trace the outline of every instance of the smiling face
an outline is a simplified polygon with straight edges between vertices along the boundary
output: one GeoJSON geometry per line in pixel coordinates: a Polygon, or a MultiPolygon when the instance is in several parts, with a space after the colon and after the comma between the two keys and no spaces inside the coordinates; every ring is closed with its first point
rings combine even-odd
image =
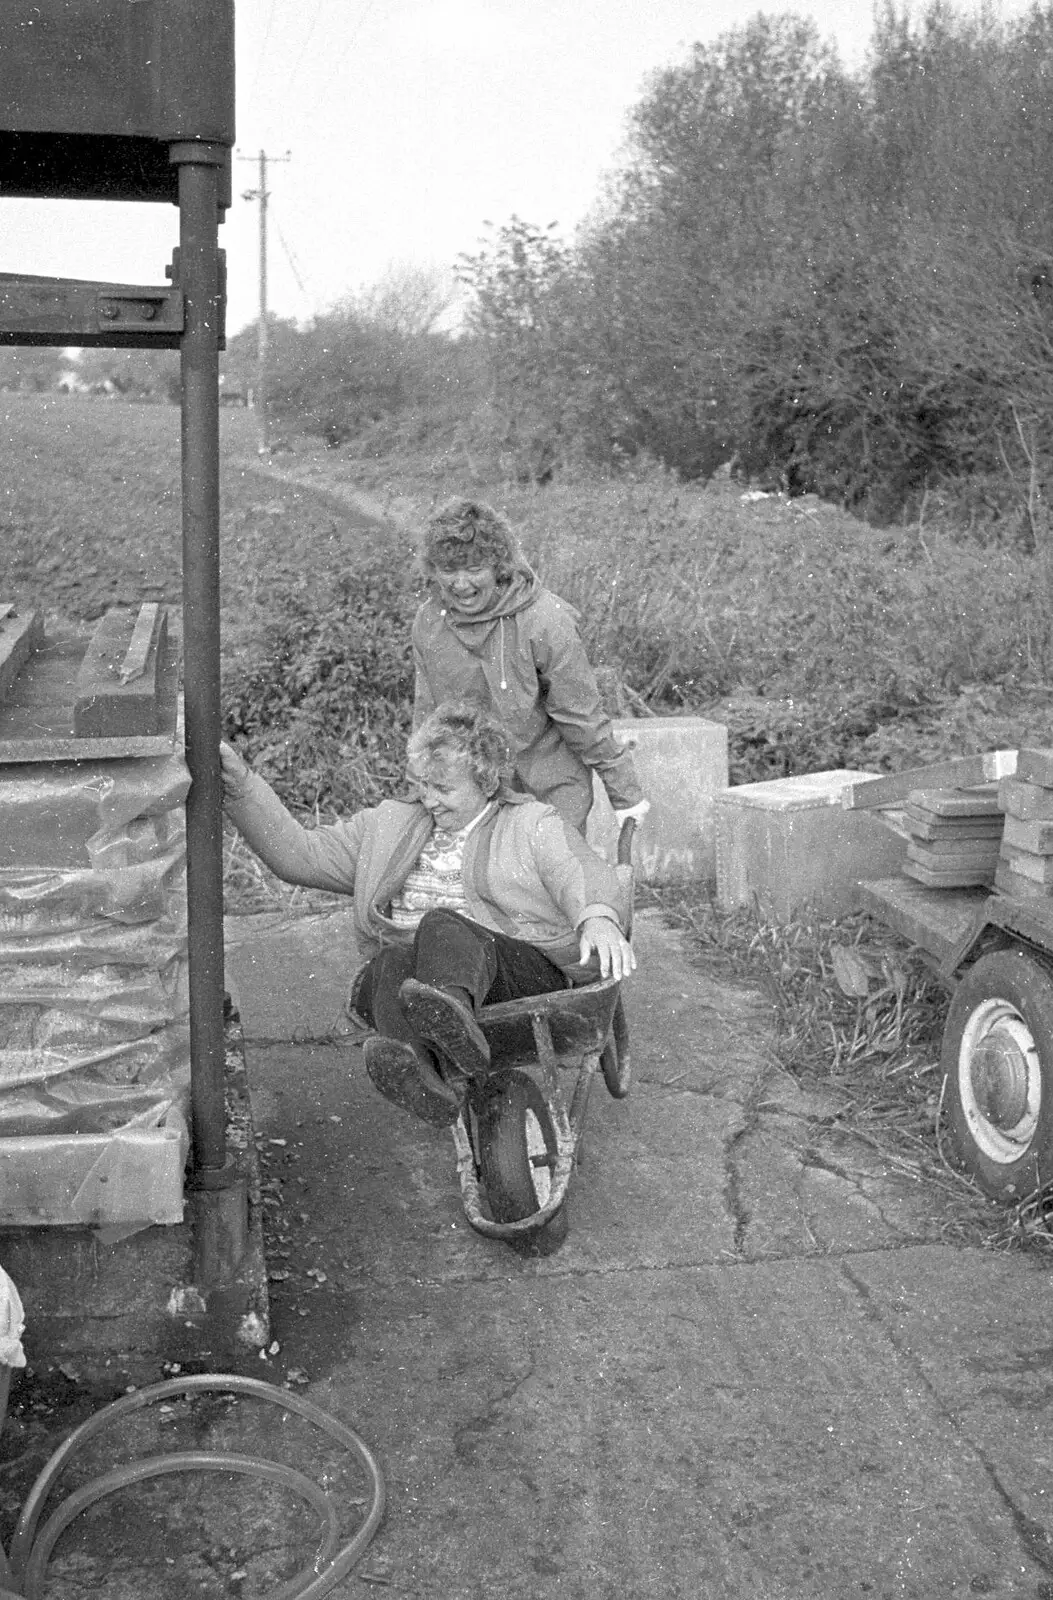
{"type": "Polygon", "coordinates": [[[499,586],[496,570],[492,563],[477,566],[452,569],[434,569],[433,576],[443,601],[447,607],[463,615],[470,616],[484,614],[489,608],[497,593],[499,586]]]}
{"type": "Polygon", "coordinates": [[[489,798],[474,780],[469,769],[467,756],[460,753],[436,756],[424,761],[410,759],[407,768],[407,775],[421,803],[432,817],[437,827],[449,832],[456,832],[474,819],[488,804],[489,798]]]}

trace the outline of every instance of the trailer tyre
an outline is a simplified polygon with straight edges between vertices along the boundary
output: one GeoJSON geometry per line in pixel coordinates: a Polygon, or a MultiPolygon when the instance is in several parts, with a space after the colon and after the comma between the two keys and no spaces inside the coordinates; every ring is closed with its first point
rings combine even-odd
{"type": "Polygon", "coordinates": [[[950,1154],[988,1196],[1007,1204],[1019,1201],[1053,1177],[1053,980],[1045,967],[1021,947],[985,954],[963,977],[952,999],[943,1036],[944,1107],[950,1154]]]}
{"type": "MultiPolygon", "coordinates": [[[[527,1073],[513,1069],[502,1073],[488,1083],[476,1109],[480,1169],[490,1208],[496,1222],[512,1222],[531,1215],[542,1207],[549,1199],[558,1152],[556,1131],[541,1090],[527,1073]]],[[[533,1253],[546,1253],[563,1242],[567,1231],[566,1204],[530,1238],[533,1253]]]]}

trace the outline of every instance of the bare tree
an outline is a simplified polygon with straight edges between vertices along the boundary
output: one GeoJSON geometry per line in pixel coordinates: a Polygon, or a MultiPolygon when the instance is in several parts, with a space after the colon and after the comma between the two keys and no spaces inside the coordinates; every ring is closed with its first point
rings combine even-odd
{"type": "Polygon", "coordinates": [[[456,302],[456,287],[452,273],[444,267],[404,261],[390,263],[379,281],[350,298],[349,307],[364,321],[408,339],[417,338],[438,331],[440,323],[456,302]]]}

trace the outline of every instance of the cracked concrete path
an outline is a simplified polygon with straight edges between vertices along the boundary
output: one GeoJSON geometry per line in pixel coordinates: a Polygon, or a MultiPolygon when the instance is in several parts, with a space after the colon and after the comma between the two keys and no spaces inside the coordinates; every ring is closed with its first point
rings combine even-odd
{"type": "Polygon", "coordinates": [[[650,912],[636,922],[641,969],[625,989],[634,1060],[634,1093],[617,1103],[597,1084],[589,1108],[583,1164],[571,1186],[569,1240],[554,1256],[530,1260],[471,1232],[461,1211],[449,1134],[419,1125],[375,1096],[340,1016],[350,944],[346,913],[290,921],[252,917],[228,922],[228,971],[240,1005],[266,1180],[273,1333],[281,1348],[260,1374],[306,1383],[305,1393],[355,1426],[379,1455],[390,1491],[389,1516],[362,1567],[334,1593],[436,1600],[644,1600],[828,1600],[975,1595],[1053,1600],[1053,1347],[1050,1274],[1040,1263],[953,1243],[940,1190],[889,1168],[859,1140],[818,1144],[815,1125],[832,1107],[802,1091],[772,1064],[768,1013],[758,995],[718,983],[689,963],[679,937],[650,912]]]}

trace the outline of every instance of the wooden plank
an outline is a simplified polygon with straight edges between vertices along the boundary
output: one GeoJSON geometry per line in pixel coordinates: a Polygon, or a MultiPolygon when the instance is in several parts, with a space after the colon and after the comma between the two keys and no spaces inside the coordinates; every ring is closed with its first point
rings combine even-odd
{"type": "Polygon", "coordinates": [[[148,658],[159,619],[160,608],[156,602],[142,604],[140,608],[124,660],[119,670],[120,682],[124,684],[142,676],[146,671],[148,658]]]}
{"type": "Polygon", "coordinates": [[[845,809],[871,809],[903,803],[912,790],[951,788],[969,789],[1014,774],[1016,765],[1017,750],[999,750],[976,755],[951,759],[925,767],[846,785],[841,794],[841,803],[845,809]]]}
{"type": "Polygon", "coordinates": [[[39,611],[19,612],[11,602],[0,602],[0,701],[4,700],[32,653],[43,641],[43,617],[39,611]]]}
{"type": "Polygon", "coordinates": [[[931,889],[900,876],[861,883],[858,890],[859,907],[931,958],[938,965],[970,935],[989,897],[987,889],[969,888],[953,891],[931,889]]]}
{"type": "Polygon", "coordinates": [[[166,612],[154,603],[142,607],[137,615],[127,608],[112,608],[98,624],[77,675],[74,708],[74,734],[78,737],[110,738],[152,736],[159,732],[159,670],[165,642],[166,612]]]}

